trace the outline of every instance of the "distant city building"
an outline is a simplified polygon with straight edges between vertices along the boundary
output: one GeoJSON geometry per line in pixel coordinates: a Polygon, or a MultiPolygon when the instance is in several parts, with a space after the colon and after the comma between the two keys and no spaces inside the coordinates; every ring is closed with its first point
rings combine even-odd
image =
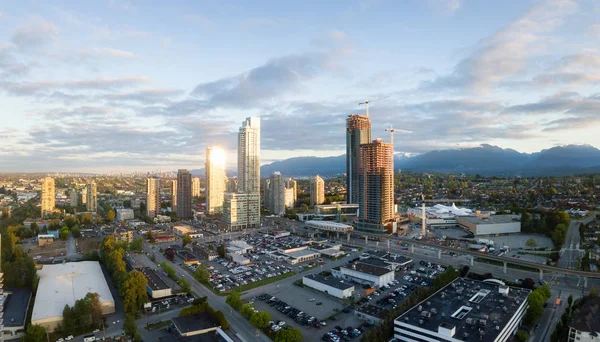
{"type": "Polygon", "coordinates": [[[171,211],[175,213],[177,212],[177,180],[172,180],[171,183],[171,197],[172,201],[171,206],[171,211]]]}
{"type": "Polygon", "coordinates": [[[284,191],[284,204],[286,208],[293,208],[295,205],[295,197],[296,199],[295,193],[295,189],[293,188],[285,188],[284,191]]]}
{"type": "Polygon", "coordinates": [[[227,179],[225,169],[225,151],[218,147],[213,146],[206,149],[205,171],[206,177],[206,214],[212,214],[223,213],[224,196],[226,189],[226,183],[227,179]]]}
{"type": "Polygon", "coordinates": [[[193,177],[192,180],[192,196],[195,197],[199,197],[200,195],[200,178],[198,177],[193,177]]]}
{"type": "Polygon", "coordinates": [[[79,204],[79,194],[77,190],[75,189],[74,189],[70,191],[69,202],[69,203],[71,206],[76,208],[79,204]]]}
{"type": "Polygon", "coordinates": [[[293,190],[293,204],[289,207],[293,207],[296,205],[297,199],[297,183],[295,179],[289,178],[287,182],[286,188],[289,188],[293,190]]]}
{"type": "Polygon", "coordinates": [[[133,220],[134,218],[134,210],[129,208],[117,208],[116,211],[116,220],[120,222],[126,221],[127,220],[133,220]]]}
{"type": "Polygon", "coordinates": [[[360,145],[360,159],[358,195],[359,201],[359,219],[355,227],[359,230],[375,232],[385,232],[389,229],[392,229],[392,222],[394,218],[394,206],[393,189],[394,185],[393,172],[393,148],[391,144],[382,142],[382,139],[376,139],[372,143],[360,145]]]}
{"type": "Polygon", "coordinates": [[[234,230],[252,228],[256,228],[260,226],[260,198],[259,194],[226,193],[223,211],[224,220],[226,224],[230,229],[234,230]]]}
{"type": "Polygon", "coordinates": [[[96,212],[97,210],[97,186],[95,182],[91,182],[86,185],[86,208],[88,212],[96,212]]]}
{"type": "Polygon", "coordinates": [[[147,216],[153,218],[160,214],[160,180],[157,178],[147,178],[147,191],[146,210],[147,216]]]}
{"type": "Polygon", "coordinates": [[[346,202],[355,204],[359,202],[358,194],[359,184],[359,174],[360,144],[367,144],[371,142],[371,122],[369,118],[364,115],[349,115],[346,124],[346,145],[347,149],[346,154],[346,174],[347,178],[346,191],[346,202]]]}
{"type": "Polygon", "coordinates": [[[41,211],[42,217],[52,214],[55,208],[55,184],[54,179],[50,177],[45,177],[42,182],[41,205],[41,211]]]}
{"type": "Polygon", "coordinates": [[[271,189],[270,185],[271,181],[270,178],[263,180],[263,194],[262,198],[263,200],[263,205],[264,207],[269,209],[270,211],[270,196],[271,198],[270,191],[271,189]]]}
{"type": "Polygon", "coordinates": [[[324,180],[318,175],[311,179],[310,186],[310,205],[312,206],[322,204],[325,200],[325,195],[324,193],[325,189],[324,184],[324,180]]]}
{"type": "Polygon", "coordinates": [[[191,209],[192,201],[191,191],[192,183],[192,179],[191,175],[189,171],[184,169],[179,169],[177,176],[177,208],[176,212],[178,218],[192,218],[192,207],[191,209]]]}
{"type": "Polygon", "coordinates": [[[285,214],[285,188],[286,182],[284,178],[279,171],[274,173],[270,178],[269,189],[269,197],[270,195],[269,204],[270,204],[269,209],[270,213],[274,215],[281,215],[285,214]]]}
{"type": "Polygon", "coordinates": [[[82,205],[86,205],[87,203],[87,188],[84,186],[81,190],[81,203],[82,205]]]}
{"type": "Polygon", "coordinates": [[[228,178],[226,184],[226,192],[230,193],[233,192],[237,192],[238,190],[238,186],[237,188],[238,182],[237,177],[230,177],[232,178],[228,178]]]}
{"type": "Polygon", "coordinates": [[[353,222],[356,217],[358,212],[359,206],[358,204],[330,204],[326,205],[325,204],[321,205],[314,205],[314,219],[317,220],[329,221],[346,222],[353,222]]]}
{"type": "Polygon", "coordinates": [[[260,193],[260,117],[248,117],[243,123],[239,130],[238,139],[238,184],[237,189],[239,193],[260,193]]]}

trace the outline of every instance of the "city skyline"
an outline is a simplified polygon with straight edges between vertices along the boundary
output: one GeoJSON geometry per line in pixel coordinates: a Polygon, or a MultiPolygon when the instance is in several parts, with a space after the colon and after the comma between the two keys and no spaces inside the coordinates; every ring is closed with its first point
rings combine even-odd
{"type": "Polygon", "coordinates": [[[223,4],[179,4],[167,7],[160,4],[131,1],[113,1],[94,3],[7,3],[0,11],[0,135],[6,143],[0,146],[0,170],[7,172],[109,172],[162,169],[201,168],[205,147],[218,144],[224,147],[231,161],[236,157],[236,133],[239,121],[248,116],[262,117],[262,163],[297,156],[329,156],[345,154],[343,123],[348,115],[365,113],[359,102],[383,98],[371,104],[372,138],[390,139],[384,128],[390,126],[413,131],[411,135],[396,134],[396,153],[418,154],[434,149],[473,147],[485,143],[527,152],[564,144],[589,144],[600,148],[600,138],[594,132],[600,122],[597,83],[600,78],[600,5],[594,1],[547,0],[478,2],[431,0],[420,2],[361,1],[311,5],[318,15],[304,11],[305,3],[261,3],[248,7],[242,1],[223,4]],[[222,42],[235,40],[242,42],[233,46],[222,42]]]}

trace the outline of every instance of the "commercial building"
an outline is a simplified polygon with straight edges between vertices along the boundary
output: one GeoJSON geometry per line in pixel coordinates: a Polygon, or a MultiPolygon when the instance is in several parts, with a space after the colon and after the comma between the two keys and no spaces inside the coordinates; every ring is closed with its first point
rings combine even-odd
{"type": "MultiPolygon", "coordinates": [[[[359,319],[375,325],[380,323],[387,318],[390,313],[390,311],[386,309],[376,306],[369,304],[367,304],[355,310],[355,314],[359,319]]],[[[406,340],[399,340],[404,342],[406,340]]]]}
{"type": "Polygon", "coordinates": [[[313,216],[315,220],[333,221],[342,222],[353,222],[358,214],[359,204],[322,204],[320,205],[315,205],[314,208],[314,216],[313,216]]]}
{"type": "Polygon", "coordinates": [[[146,206],[147,216],[153,218],[160,214],[160,179],[152,177],[147,179],[147,193],[146,206]]]}
{"type": "Polygon", "coordinates": [[[337,298],[344,299],[349,297],[353,295],[354,290],[354,286],[350,283],[339,279],[332,276],[326,277],[319,274],[312,274],[303,277],[303,285],[304,285],[317,290],[328,294],[337,298]]]}
{"type": "Polygon", "coordinates": [[[308,245],[299,245],[297,246],[290,246],[282,248],[278,248],[276,251],[268,252],[267,251],[266,256],[274,260],[279,261],[283,261],[287,262],[292,265],[295,265],[304,262],[315,260],[321,257],[321,252],[310,249],[308,245]]]}
{"type": "Polygon", "coordinates": [[[225,151],[218,147],[213,146],[206,149],[205,171],[206,177],[206,213],[211,215],[223,212],[224,196],[226,189],[226,180],[227,180],[225,168],[225,151]]]}
{"type": "Polygon", "coordinates": [[[193,228],[192,230],[192,227],[188,225],[175,225],[174,227],[173,225],[173,230],[174,234],[180,237],[184,236],[186,234],[190,234],[195,232],[193,228]]]}
{"type": "Polygon", "coordinates": [[[476,236],[487,235],[498,235],[514,233],[520,233],[521,229],[520,215],[479,215],[477,216],[461,216],[456,218],[458,225],[462,228],[469,231],[476,236]]]}
{"type": "Polygon", "coordinates": [[[51,234],[38,234],[37,238],[38,240],[38,246],[40,246],[40,247],[52,244],[54,242],[55,236],[51,234]]]}
{"type": "Polygon", "coordinates": [[[125,242],[129,243],[134,241],[134,234],[133,230],[121,229],[116,229],[114,232],[114,236],[116,241],[125,242]]]}
{"type": "Polygon", "coordinates": [[[176,254],[184,260],[184,264],[189,265],[194,265],[199,263],[199,258],[195,255],[189,252],[188,250],[184,249],[180,249],[176,254]]]}
{"type": "Polygon", "coordinates": [[[83,261],[49,265],[45,265],[38,271],[39,281],[31,321],[32,325],[39,324],[52,333],[63,320],[62,313],[65,305],[74,306],[76,300],[82,299],[89,293],[98,293],[103,315],[115,313],[115,303],[99,263],[95,261],[83,261]]]}
{"type": "Polygon", "coordinates": [[[4,298],[0,299],[3,310],[0,310],[3,314],[2,319],[3,325],[0,322],[0,331],[2,332],[3,340],[13,340],[25,335],[25,324],[32,294],[29,289],[21,288],[13,289],[4,290],[2,295],[4,298]]]}
{"type": "MultiPolygon", "coordinates": [[[[286,187],[287,189],[291,189],[293,200],[293,201],[289,207],[293,207],[296,205],[297,199],[297,190],[298,188],[296,180],[289,178],[287,182],[286,187]]],[[[286,207],[288,202],[287,196],[289,195],[286,195],[286,207]]]]}
{"type": "Polygon", "coordinates": [[[192,181],[191,175],[189,171],[184,169],[179,169],[177,176],[177,208],[176,212],[178,218],[182,218],[186,219],[192,217],[192,197],[191,193],[192,181]]]}
{"type": "Polygon", "coordinates": [[[130,208],[117,208],[116,211],[116,220],[120,222],[121,222],[134,219],[134,210],[130,208]]]}
{"type": "Polygon", "coordinates": [[[377,287],[389,284],[394,278],[394,271],[387,268],[375,266],[360,262],[356,262],[347,266],[346,265],[338,267],[332,269],[332,273],[335,277],[356,282],[359,283],[377,287]]]}
{"type": "Polygon", "coordinates": [[[171,211],[177,213],[177,180],[175,179],[176,180],[171,180],[171,211]]]}
{"type": "Polygon", "coordinates": [[[346,174],[347,178],[346,191],[346,195],[347,203],[351,203],[354,204],[359,203],[358,192],[359,187],[360,145],[371,143],[371,121],[367,116],[359,115],[349,115],[346,122],[346,174]]]}
{"type": "Polygon", "coordinates": [[[319,230],[324,231],[337,232],[341,232],[345,233],[353,230],[352,226],[341,223],[326,221],[312,220],[310,221],[306,221],[305,225],[310,228],[319,230]]]}
{"type": "MultiPolygon", "coordinates": [[[[440,204],[436,204],[429,207],[425,207],[425,223],[427,227],[431,229],[435,228],[439,229],[454,228],[458,225],[456,217],[463,216],[470,216],[474,215],[471,209],[457,207],[454,203],[450,206],[440,204]]],[[[408,216],[415,221],[422,222],[423,211],[423,207],[408,208],[408,216]]]]}
{"type": "Polygon", "coordinates": [[[204,313],[191,316],[182,316],[170,318],[179,336],[183,337],[187,337],[207,333],[212,331],[216,331],[219,326],[207,313],[204,313]]]}
{"type": "Polygon", "coordinates": [[[192,180],[192,197],[199,197],[200,195],[200,178],[198,177],[193,177],[192,180]]]}
{"type": "Polygon", "coordinates": [[[146,267],[139,269],[144,275],[148,281],[146,288],[149,296],[154,299],[159,298],[167,297],[172,295],[172,290],[158,275],[155,271],[148,267],[146,267]]]}
{"type": "Polygon", "coordinates": [[[77,190],[74,189],[70,191],[69,199],[69,203],[72,207],[76,208],[79,204],[79,194],[77,190]]]}
{"type": "Polygon", "coordinates": [[[191,246],[192,250],[195,254],[200,256],[204,259],[211,261],[217,259],[219,256],[216,250],[210,248],[206,245],[198,244],[194,244],[192,245],[191,246]]]}
{"type": "Polygon", "coordinates": [[[325,190],[324,181],[318,174],[311,179],[309,191],[310,197],[310,205],[313,206],[321,204],[325,202],[325,190]]]}
{"type": "Polygon", "coordinates": [[[285,197],[286,181],[280,172],[274,172],[270,179],[268,190],[269,200],[269,210],[271,214],[281,216],[285,214],[285,197]]]}
{"type": "Polygon", "coordinates": [[[357,230],[382,233],[390,232],[394,232],[393,222],[394,216],[394,198],[393,194],[394,182],[393,168],[394,164],[393,157],[393,147],[390,143],[385,143],[380,139],[376,139],[371,143],[360,145],[360,160],[358,180],[358,185],[359,214],[358,221],[355,225],[357,230]]]}
{"type": "Polygon", "coordinates": [[[260,226],[260,195],[257,193],[253,194],[237,193],[225,193],[224,216],[224,221],[229,229],[236,230],[251,228],[256,228],[260,226]]]}
{"type": "Polygon", "coordinates": [[[394,320],[394,337],[401,341],[413,342],[418,341],[463,341],[504,342],[510,340],[520,326],[527,307],[527,297],[531,291],[527,289],[507,286],[503,283],[495,279],[480,281],[459,278],[454,281],[421,302],[394,320]]]}
{"type": "Polygon", "coordinates": [[[91,182],[87,184],[86,185],[86,208],[88,212],[96,212],[97,210],[97,186],[95,182],[91,182]]]}
{"type": "Polygon", "coordinates": [[[55,183],[53,178],[49,177],[45,177],[42,182],[41,203],[41,210],[42,218],[50,214],[54,211],[55,207],[55,183]]]}
{"type": "Polygon", "coordinates": [[[296,197],[294,188],[285,188],[284,191],[284,204],[285,208],[293,208],[295,204],[296,200],[295,199],[296,197]]]}
{"type": "Polygon", "coordinates": [[[576,316],[572,320],[569,326],[568,342],[598,342],[600,335],[600,298],[592,298],[587,300],[577,312],[576,316]]]}
{"type": "Polygon", "coordinates": [[[253,250],[254,248],[253,246],[249,244],[242,240],[234,240],[229,242],[228,242],[226,247],[227,253],[228,254],[236,254],[238,255],[245,254],[253,250]]]}

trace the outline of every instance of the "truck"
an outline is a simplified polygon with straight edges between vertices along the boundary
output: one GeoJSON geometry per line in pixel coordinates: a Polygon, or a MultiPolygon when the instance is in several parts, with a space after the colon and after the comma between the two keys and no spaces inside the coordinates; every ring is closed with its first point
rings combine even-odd
{"type": "Polygon", "coordinates": [[[366,289],[364,292],[365,296],[366,296],[370,295],[376,291],[376,287],[371,287],[373,288],[366,289]]]}

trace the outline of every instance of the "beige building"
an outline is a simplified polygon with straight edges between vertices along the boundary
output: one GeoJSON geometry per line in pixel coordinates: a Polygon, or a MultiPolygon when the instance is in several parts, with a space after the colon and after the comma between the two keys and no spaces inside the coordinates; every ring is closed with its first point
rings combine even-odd
{"type": "Polygon", "coordinates": [[[160,180],[157,178],[147,178],[147,193],[146,208],[147,216],[154,218],[160,213],[160,180]]]}
{"type": "Polygon", "coordinates": [[[95,182],[91,182],[86,185],[86,190],[87,188],[86,195],[86,207],[88,212],[96,212],[97,210],[97,187],[95,182]]]}
{"type": "Polygon", "coordinates": [[[205,169],[206,177],[206,213],[211,215],[223,212],[224,197],[226,188],[227,179],[225,169],[225,154],[224,150],[218,147],[213,146],[206,149],[205,169]]]}
{"type": "Polygon", "coordinates": [[[294,179],[290,178],[289,178],[287,182],[286,188],[290,188],[293,189],[293,204],[289,207],[293,207],[296,205],[297,199],[297,183],[294,179]]]}
{"type": "Polygon", "coordinates": [[[50,214],[54,211],[55,207],[55,183],[54,179],[50,177],[45,177],[42,182],[41,205],[41,211],[42,217],[50,214]]]}
{"type": "Polygon", "coordinates": [[[195,197],[199,197],[200,195],[200,178],[198,177],[193,177],[192,180],[192,196],[195,197]]]}
{"type": "Polygon", "coordinates": [[[312,206],[321,204],[325,202],[325,193],[324,180],[318,175],[311,179],[310,188],[310,205],[312,206]]]}
{"type": "Polygon", "coordinates": [[[225,193],[225,200],[223,210],[224,216],[224,220],[228,227],[234,230],[250,228],[256,228],[260,226],[260,194],[251,194],[225,193]]]}
{"type": "Polygon", "coordinates": [[[295,193],[294,188],[286,188],[284,191],[284,204],[286,208],[293,208],[295,204],[295,193]]]}
{"type": "Polygon", "coordinates": [[[171,183],[171,201],[172,199],[171,207],[171,211],[176,213],[177,211],[177,180],[172,180],[171,183]]]}

